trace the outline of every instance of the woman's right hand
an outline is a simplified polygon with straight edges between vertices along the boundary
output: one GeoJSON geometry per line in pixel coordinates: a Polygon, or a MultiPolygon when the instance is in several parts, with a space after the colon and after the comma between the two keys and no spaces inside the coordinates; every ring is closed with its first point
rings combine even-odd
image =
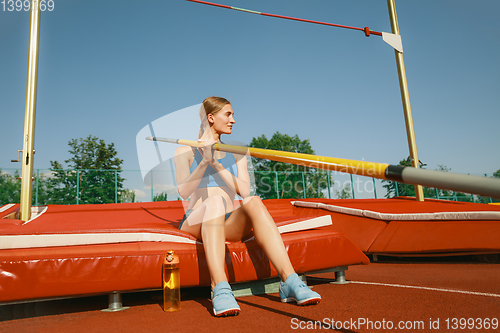
{"type": "Polygon", "coordinates": [[[197,141],[203,144],[203,148],[198,148],[198,150],[202,156],[203,158],[203,162],[210,165],[214,163],[214,152],[212,149],[212,147],[215,142],[213,139],[209,139],[205,140],[200,139],[197,141]]]}

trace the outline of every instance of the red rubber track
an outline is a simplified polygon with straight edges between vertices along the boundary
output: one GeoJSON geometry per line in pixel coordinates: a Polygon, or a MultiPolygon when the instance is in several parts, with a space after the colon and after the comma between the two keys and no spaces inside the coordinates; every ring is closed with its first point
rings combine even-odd
{"type": "MultiPolygon", "coordinates": [[[[500,286],[497,282],[500,275],[500,265],[462,262],[446,263],[379,263],[350,267],[346,274],[347,279],[354,282],[344,285],[332,285],[327,282],[333,278],[333,273],[320,274],[308,278],[309,284],[322,295],[322,302],[318,305],[303,307],[281,303],[277,294],[237,298],[242,310],[238,317],[218,318],[213,317],[208,288],[189,288],[182,291],[181,311],[166,314],[161,307],[161,292],[152,292],[123,295],[124,305],[132,307],[126,311],[106,313],[99,310],[107,307],[107,295],[24,304],[0,306],[0,332],[143,332],[212,332],[216,331],[233,332],[275,332],[298,331],[292,327],[311,325],[316,321],[326,323],[325,328],[334,320],[357,322],[358,327],[338,330],[344,332],[387,332],[392,330],[374,329],[359,326],[359,318],[375,322],[390,321],[396,326],[400,320],[405,324],[422,321],[425,329],[407,331],[429,332],[430,319],[435,323],[439,318],[440,332],[457,331],[446,327],[446,319],[452,324],[453,318],[491,319],[500,317],[500,286]],[[491,296],[442,291],[354,283],[359,281],[389,284],[396,284],[461,291],[495,294],[491,296]]],[[[468,331],[492,332],[494,330],[475,330],[468,331]]]]}

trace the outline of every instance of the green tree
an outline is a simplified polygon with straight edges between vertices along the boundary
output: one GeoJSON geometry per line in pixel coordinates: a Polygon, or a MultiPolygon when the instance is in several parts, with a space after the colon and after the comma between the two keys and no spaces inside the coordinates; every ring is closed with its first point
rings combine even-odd
{"type": "Polygon", "coordinates": [[[154,195],[153,199],[154,203],[156,201],[167,201],[167,193],[165,192],[164,192],[154,195]]]}
{"type": "MultiPolygon", "coordinates": [[[[11,203],[20,203],[21,189],[21,181],[19,172],[17,169],[12,175],[0,169],[0,205],[11,203]]],[[[34,174],[33,179],[32,206],[41,205],[45,203],[50,194],[49,185],[43,173],[38,174],[34,174]]]]}
{"type": "Polygon", "coordinates": [[[343,188],[336,191],[337,198],[340,199],[352,199],[352,191],[351,184],[345,184],[343,188]]]}
{"type": "Polygon", "coordinates": [[[125,189],[118,193],[120,197],[119,202],[124,203],[134,203],[136,195],[135,196],[135,191],[127,189],[125,189]]]}
{"type": "Polygon", "coordinates": [[[16,170],[13,175],[10,174],[0,169],[0,206],[11,203],[20,203],[20,196],[21,182],[18,178],[20,173],[16,170]]]}
{"type": "MultiPolygon", "coordinates": [[[[251,158],[255,172],[256,194],[263,199],[282,198],[303,198],[305,193],[305,197],[310,198],[320,198],[325,197],[322,191],[328,188],[328,174],[321,170],[309,167],[278,162],[265,159],[251,158]],[[279,186],[277,190],[276,186],[276,176],[279,186]]],[[[252,139],[249,147],[269,149],[310,154],[314,154],[314,150],[311,147],[309,140],[302,140],[296,135],[292,137],[288,135],[276,132],[269,141],[265,135],[252,139]]]]}
{"type": "Polygon", "coordinates": [[[50,177],[51,173],[34,172],[33,176],[32,205],[35,206],[39,206],[44,205],[50,202],[52,196],[53,190],[53,186],[51,180],[50,182],[50,177]]]}
{"type": "Polygon", "coordinates": [[[123,191],[123,179],[121,176],[121,165],[123,161],[117,157],[117,152],[113,143],[107,145],[103,140],[91,135],[84,139],[73,139],[69,142],[71,158],[65,161],[68,165],[69,170],[64,170],[62,164],[56,161],[50,161],[51,165],[52,177],[48,178],[49,186],[52,190],[51,196],[48,202],[54,204],[66,204],[85,203],[90,204],[111,203],[115,202],[115,194],[119,202],[121,197],[117,195],[123,191]]]}

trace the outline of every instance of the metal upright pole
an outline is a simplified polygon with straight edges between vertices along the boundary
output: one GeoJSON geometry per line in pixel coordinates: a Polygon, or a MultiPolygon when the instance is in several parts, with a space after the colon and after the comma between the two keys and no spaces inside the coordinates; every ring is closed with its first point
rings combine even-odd
{"type": "Polygon", "coordinates": [[[38,54],[39,48],[40,11],[38,0],[31,0],[29,48],[27,76],[24,129],[23,144],[22,172],[21,187],[20,210],[20,219],[24,221],[29,221],[31,214],[32,188],[33,165],[34,143],[34,133],[36,105],[37,83],[38,54]]]}
{"type": "MultiPolygon", "coordinates": [[[[416,143],[414,128],[411,109],[408,88],[405,69],[403,55],[400,51],[395,50],[395,55],[397,64],[400,87],[404,112],[406,128],[412,166],[419,169],[419,162],[416,143]]],[[[387,0],[392,30],[392,34],[400,35],[395,5],[394,0],[387,0]]],[[[421,185],[415,185],[415,195],[417,201],[424,201],[423,189],[421,185]]]]}

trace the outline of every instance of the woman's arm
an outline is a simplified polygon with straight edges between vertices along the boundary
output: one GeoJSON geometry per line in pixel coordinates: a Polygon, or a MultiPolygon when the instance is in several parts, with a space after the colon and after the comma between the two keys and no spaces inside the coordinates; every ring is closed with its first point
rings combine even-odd
{"type": "Polygon", "coordinates": [[[234,191],[243,198],[250,196],[250,178],[248,172],[247,164],[247,160],[245,155],[240,155],[234,154],[238,171],[238,177],[236,177],[229,171],[222,166],[222,164],[215,160],[211,163],[212,167],[217,171],[219,175],[229,188],[234,191]]]}
{"type": "Polygon", "coordinates": [[[202,160],[191,174],[190,168],[191,156],[193,156],[191,147],[180,147],[176,149],[174,159],[176,171],[177,190],[182,199],[186,200],[197,188],[204,174],[207,167],[210,163],[208,156],[211,156],[212,152],[210,147],[205,147],[202,160]]]}

